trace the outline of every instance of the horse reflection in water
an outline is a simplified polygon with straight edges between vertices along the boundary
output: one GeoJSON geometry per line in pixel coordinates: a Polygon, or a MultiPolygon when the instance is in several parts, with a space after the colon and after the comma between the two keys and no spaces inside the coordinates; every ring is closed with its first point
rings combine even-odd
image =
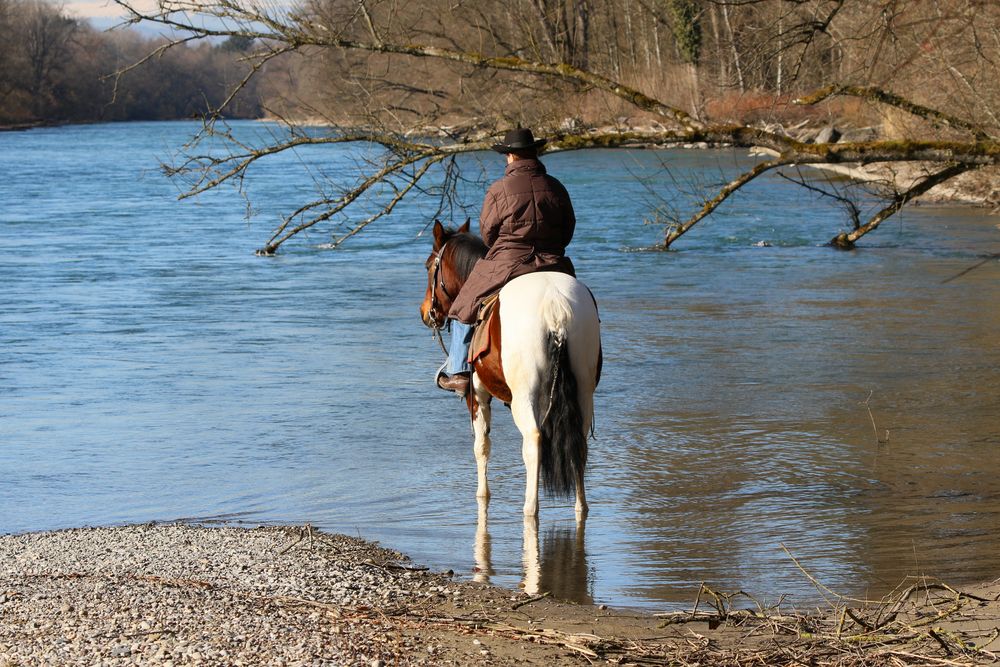
{"type": "MultiPolygon", "coordinates": [[[[540,482],[551,495],[567,497],[575,494],[575,515],[580,536],[588,510],[584,485],[588,438],[593,418],[593,395],[600,378],[601,362],[600,327],[596,304],[588,288],[573,277],[559,272],[535,272],[510,280],[499,293],[499,316],[491,322],[489,350],[475,359],[467,402],[475,435],[474,450],[477,466],[477,497],[480,502],[480,533],[487,537],[486,520],[489,492],[487,472],[490,449],[491,400],[494,396],[510,406],[512,417],[522,437],[522,455],[526,472],[524,507],[526,568],[538,570],[538,534],[538,491],[540,482]]],[[[446,322],[446,316],[476,261],[488,251],[480,238],[469,233],[469,222],[454,231],[434,222],[434,247],[426,262],[428,284],[420,310],[423,323],[439,332],[446,322]]]]}
{"type": "MultiPolygon", "coordinates": [[[[578,523],[575,528],[551,526],[545,531],[543,542],[539,544],[539,526],[537,517],[524,517],[522,561],[523,571],[523,591],[529,595],[537,595],[543,592],[551,593],[555,598],[570,600],[583,604],[593,603],[590,593],[591,580],[585,552],[585,522],[578,523]]],[[[492,540],[488,529],[487,502],[480,500],[479,505],[479,517],[475,539],[474,555],[475,565],[473,581],[489,584],[495,572],[492,566],[492,540]]]]}

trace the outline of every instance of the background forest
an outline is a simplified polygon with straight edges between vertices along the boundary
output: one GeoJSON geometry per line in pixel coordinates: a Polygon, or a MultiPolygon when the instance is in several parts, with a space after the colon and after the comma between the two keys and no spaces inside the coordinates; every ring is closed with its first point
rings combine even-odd
{"type": "MultiPolygon", "coordinates": [[[[503,53],[532,62],[568,64],[655,95],[699,119],[750,123],[772,119],[787,123],[836,118],[859,127],[876,127],[887,137],[904,136],[910,128],[910,116],[892,107],[873,108],[856,99],[841,98],[820,108],[790,106],[793,97],[832,81],[892,89],[919,103],[995,125],[996,80],[991,74],[1000,39],[995,4],[984,0],[620,0],[514,0],[508,3],[468,2],[372,3],[370,8],[353,0],[310,0],[289,17],[308,17],[344,27],[343,37],[365,37],[371,20],[379,24],[379,37],[467,50],[475,44],[482,53],[503,53]]],[[[176,34],[165,29],[159,39],[129,28],[101,32],[46,0],[0,0],[0,123],[187,118],[217,108],[257,61],[250,54],[261,47],[251,38],[229,35],[163,48],[176,34]],[[155,52],[155,56],[117,80],[113,74],[155,52]]],[[[446,126],[519,119],[556,126],[562,123],[595,125],[640,122],[634,105],[576,82],[526,75],[516,80],[493,68],[476,68],[432,58],[414,59],[392,54],[304,47],[265,62],[223,111],[227,117],[258,118],[270,115],[369,126],[376,120],[381,127],[446,126]]]]}
{"type": "MultiPolygon", "coordinates": [[[[202,115],[225,99],[229,86],[242,75],[241,56],[251,42],[237,38],[172,49],[116,80],[115,73],[149,54],[167,40],[145,36],[137,30],[98,31],[86,21],[73,18],[55,4],[39,0],[0,0],[0,119],[0,124],[16,125],[43,122],[69,122],[179,119],[202,115]]],[[[228,107],[231,117],[257,118],[262,114],[261,98],[255,86],[250,86],[228,107]]]]}

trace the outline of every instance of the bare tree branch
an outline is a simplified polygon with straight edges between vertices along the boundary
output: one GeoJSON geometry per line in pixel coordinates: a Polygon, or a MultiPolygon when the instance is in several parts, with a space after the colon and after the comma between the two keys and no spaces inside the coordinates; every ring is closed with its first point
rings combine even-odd
{"type": "Polygon", "coordinates": [[[936,186],[970,169],[967,164],[954,164],[923,179],[906,191],[895,196],[891,204],[880,210],[864,225],[848,233],[841,233],[829,241],[833,246],[844,249],[852,249],[858,239],[877,228],[884,221],[896,213],[909,201],[936,186]]]}
{"type": "Polygon", "coordinates": [[[431,167],[445,160],[448,156],[436,156],[425,161],[409,180],[404,187],[400,189],[391,201],[379,211],[362,222],[354,226],[350,231],[336,239],[331,245],[334,249],[360,232],[366,227],[380,218],[392,212],[396,205],[416,186],[431,167]]]}
{"type": "Polygon", "coordinates": [[[792,101],[796,105],[815,105],[832,96],[852,96],[898,108],[940,126],[950,127],[971,132],[976,139],[988,139],[989,135],[978,125],[934,109],[914,103],[896,94],[873,87],[864,87],[836,84],[832,84],[792,101]]]}
{"type": "Polygon", "coordinates": [[[783,158],[759,163],[750,170],[744,173],[724,186],[715,197],[705,203],[699,211],[685,221],[669,229],[666,234],[662,245],[667,249],[675,241],[698,222],[706,217],[715,210],[734,193],[761,175],[777,167],[788,164],[783,158]]]}
{"type": "Polygon", "coordinates": [[[799,172],[799,178],[793,178],[779,171],[778,176],[791,182],[805,189],[816,193],[822,197],[830,198],[836,201],[846,210],[854,229],[858,229],[861,225],[860,218],[861,212],[858,206],[852,197],[842,195],[835,191],[831,192],[825,189],[816,186],[811,183],[799,172]]]}

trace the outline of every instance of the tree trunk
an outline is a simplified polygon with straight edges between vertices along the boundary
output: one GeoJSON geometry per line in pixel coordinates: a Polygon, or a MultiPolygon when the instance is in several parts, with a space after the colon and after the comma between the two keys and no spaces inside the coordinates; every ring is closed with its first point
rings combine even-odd
{"type": "Polygon", "coordinates": [[[746,92],[745,79],[741,63],[739,50],[735,38],[727,5],[722,3],[721,7],[728,38],[733,58],[733,67],[737,75],[737,80],[740,92],[742,93],[746,92]]]}

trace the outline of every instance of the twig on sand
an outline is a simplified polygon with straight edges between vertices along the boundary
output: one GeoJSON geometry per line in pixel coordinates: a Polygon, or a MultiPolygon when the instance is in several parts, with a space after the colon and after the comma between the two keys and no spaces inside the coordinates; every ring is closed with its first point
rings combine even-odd
{"type": "Polygon", "coordinates": [[[429,571],[429,567],[417,566],[409,566],[392,563],[389,563],[383,566],[387,569],[394,570],[410,572],[425,572],[429,571]]]}
{"type": "Polygon", "coordinates": [[[312,548],[314,539],[313,534],[313,530],[311,524],[307,523],[303,527],[299,529],[299,538],[294,542],[290,544],[280,551],[277,555],[283,555],[289,551],[308,537],[310,549],[312,548]]]}
{"type": "Polygon", "coordinates": [[[545,593],[517,603],[511,606],[511,610],[516,610],[520,608],[546,598],[550,596],[552,592],[545,592],[545,593]]]}
{"type": "MultiPolygon", "coordinates": [[[[853,602],[863,604],[869,604],[869,600],[853,598],[839,594],[823,584],[807,571],[795,557],[791,553],[783,543],[779,546],[796,566],[809,580],[817,589],[822,594],[828,594],[835,597],[841,602],[853,602]]],[[[824,596],[825,601],[832,606],[837,607],[828,599],[824,596]]]]}
{"type": "MultiPolygon", "coordinates": [[[[492,624],[487,626],[489,630],[515,636],[517,638],[540,643],[559,645],[579,653],[589,658],[600,658],[602,654],[583,644],[600,645],[607,641],[596,635],[583,633],[571,634],[552,629],[526,629],[506,624],[492,624]]],[[[620,646],[616,642],[612,642],[616,646],[620,646]]]]}
{"type": "Polygon", "coordinates": [[[290,544],[280,551],[279,550],[278,555],[282,555],[286,553],[301,542],[303,541],[305,535],[300,535],[300,537],[294,542],[290,544]]]}
{"type": "Polygon", "coordinates": [[[961,662],[919,654],[912,653],[899,650],[891,650],[878,654],[889,656],[898,656],[902,658],[906,658],[923,662],[928,661],[935,664],[959,667],[973,667],[975,663],[965,662],[961,662]]]}

